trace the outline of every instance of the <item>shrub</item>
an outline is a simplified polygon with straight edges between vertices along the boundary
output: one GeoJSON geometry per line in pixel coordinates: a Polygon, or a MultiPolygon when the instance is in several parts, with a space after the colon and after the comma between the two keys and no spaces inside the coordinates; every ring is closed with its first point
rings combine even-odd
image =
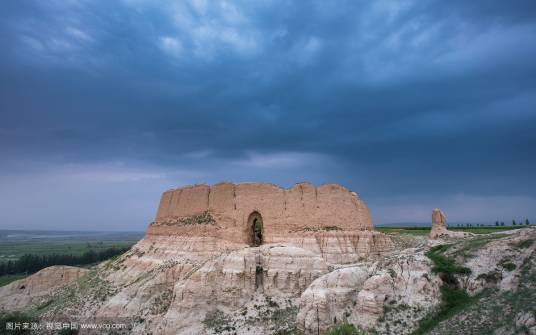
{"type": "Polygon", "coordinates": [[[512,270],[516,269],[516,265],[507,259],[503,259],[499,264],[501,267],[508,271],[514,271],[512,270]]]}
{"type": "Polygon", "coordinates": [[[532,239],[529,239],[522,241],[517,244],[516,247],[521,248],[527,248],[531,246],[533,244],[534,240],[532,239]]]}
{"type": "Polygon", "coordinates": [[[444,284],[441,288],[442,297],[442,301],[437,311],[433,313],[421,321],[417,330],[413,334],[415,335],[426,334],[436,326],[440,322],[450,317],[465,307],[471,300],[470,296],[465,291],[458,288],[454,288],[444,284]]]}
{"type": "Polygon", "coordinates": [[[482,279],[487,282],[490,283],[495,283],[499,282],[502,278],[502,276],[500,272],[496,271],[491,271],[491,272],[479,274],[476,279],[478,280],[482,279]]]}
{"type": "Polygon", "coordinates": [[[328,231],[336,231],[343,230],[337,226],[327,226],[323,228],[325,229],[323,230],[328,231]]]}
{"type": "Polygon", "coordinates": [[[432,260],[433,264],[432,271],[435,273],[439,273],[443,281],[447,282],[449,284],[453,285],[457,282],[454,277],[455,274],[460,274],[467,275],[471,273],[470,269],[466,267],[460,266],[456,264],[455,260],[442,254],[447,248],[448,250],[449,245],[441,245],[434,247],[426,253],[427,257],[432,260]]]}
{"type": "Polygon", "coordinates": [[[451,246],[449,245],[438,245],[425,254],[433,263],[432,271],[439,274],[444,283],[441,287],[441,302],[436,312],[431,314],[420,322],[419,327],[413,334],[423,334],[427,333],[434,328],[437,324],[453,315],[463,308],[472,300],[465,290],[459,288],[455,275],[458,274],[466,275],[471,273],[470,269],[456,264],[455,260],[442,254],[446,250],[451,246]]]}
{"type": "Polygon", "coordinates": [[[204,211],[204,212],[198,215],[191,215],[193,216],[186,217],[179,219],[179,223],[186,225],[203,224],[215,224],[215,221],[209,211],[204,211]]]}
{"type": "Polygon", "coordinates": [[[225,315],[222,311],[217,310],[207,314],[205,318],[202,322],[207,328],[212,329],[217,333],[220,333],[227,330],[230,326],[231,320],[229,316],[225,315]]]}
{"type": "Polygon", "coordinates": [[[326,335],[364,335],[366,334],[362,331],[356,328],[353,324],[349,324],[345,323],[331,329],[326,335]]]}
{"type": "Polygon", "coordinates": [[[445,285],[441,287],[442,299],[442,304],[443,304],[440,315],[443,314],[448,315],[451,310],[455,308],[463,305],[467,303],[470,299],[469,295],[462,289],[454,288],[445,285]]]}

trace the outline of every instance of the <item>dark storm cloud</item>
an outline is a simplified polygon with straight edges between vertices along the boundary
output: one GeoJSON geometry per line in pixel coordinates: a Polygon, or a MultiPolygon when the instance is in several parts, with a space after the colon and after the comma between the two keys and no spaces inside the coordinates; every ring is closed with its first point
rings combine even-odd
{"type": "MultiPolygon", "coordinates": [[[[373,211],[401,212],[386,204],[385,197],[413,196],[409,207],[426,199],[466,194],[478,197],[527,197],[534,204],[536,159],[533,153],[536,142],[536,43],[536,4],[532,1],[409,1],[227,2],[195,1],[178,3],[132,0],[127,1],[19,1],[3,5],[0,15],[0,37],[3,51],[0,55],[0,172],[6,181],[14,176],[31,179],[55,171],[86,177],[80,170],[99,170],[89,180],[108,179],[121,182],[153,180],[147,198],[157,196],[157,188],[202,181],[261,179],[286,184],[307,178],[317,183],[331,181],[347,184],[368,199],[373,211]]],[[[385,220],[397,221],[384,213],[385,220]]],[[[527,208],[527,215],[536,215],[527,208]]]]}

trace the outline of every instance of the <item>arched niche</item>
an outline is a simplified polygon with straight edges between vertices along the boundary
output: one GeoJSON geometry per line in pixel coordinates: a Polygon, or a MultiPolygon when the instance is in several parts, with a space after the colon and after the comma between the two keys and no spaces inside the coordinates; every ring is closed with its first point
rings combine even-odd
{"type": "Polygon", "coordinates": [[[255,211],[249,215],[248,222],[249,231],[250,239],[250,245],[255,247],[260,246],[263,242],[263,224],[262,217],[260,213],[255,211]]]}

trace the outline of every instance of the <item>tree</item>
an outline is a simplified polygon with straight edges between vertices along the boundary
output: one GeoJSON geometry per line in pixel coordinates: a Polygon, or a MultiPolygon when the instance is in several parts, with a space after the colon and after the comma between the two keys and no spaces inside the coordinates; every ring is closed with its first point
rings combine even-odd
{"type": "Polygon", "coordinates": [[[530,223],[528,219],[525,220],[525,225],[528,225],[526,226],[530,225],[530,223]]]}
{"type": "Polygon", "coordinates": [[[499,225],[504,226],[504,222],[500,222],[502,223],[499,225]]]}
{"type": "Polygon", "coordinates": [[[497,220],[495,223],[495,226],[499,226],[499,222],[497,220]]]}

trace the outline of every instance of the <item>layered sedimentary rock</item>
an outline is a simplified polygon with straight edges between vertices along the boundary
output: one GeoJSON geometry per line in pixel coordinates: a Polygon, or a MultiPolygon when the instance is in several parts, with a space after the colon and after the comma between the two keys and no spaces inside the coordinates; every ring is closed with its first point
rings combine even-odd
{"type": "Polygon", "coordinates": [[[430,275],[430,263],[424,254],[422,250],[409,249],[405,252],[390,256],[377,263],[361,263],[357,265],[335,270],[316,279],[302,294],[299,304],[299,311],[296,322],[299,329],[306,334],[316,334],[319,329],[323,333],[339,323],[351,323],[363,329],[377,329],[380,320],[396,320],[390,324],[398,325],[396,329],[385,329],[380,333],[397,334],[411,333],[410,323],[415,323],[415,319],[426,314],[429,308],[439,304],[439,288],[442,281],[436,276],[430,275]]]}
{"type": "Polygon", "coordinates": [[[160,326],[159,333],[166,334],[197,334],[201,332],[202,322],[206,315],[220,310],[231,311],[242,307],[249,301],[253,300],[256,294],[261,294],[268,297],[294,299],[298,298],[305,289],[318,277],[328,272],[328,266],[321,257],[301,248],[292,247],[272,244],[254,248],[246,248],[219,256],[206,262],[194,273],[175,287],[174,292],[175,297],[160,326]]]}
{"type": "Polygon", "coordinates": [[[207,185],[196,185],[168,191],[162,195],[155,221],[148,229],[146,238],[155,240],[159,236],[176,236],[186,242],[195,240],[197,245],[206,245],[205,249],[214,247],[221,248],[222,243],[227,250],[235,250],[256,244],[253,229],[253,220],[258,219],[262,224],[262,244],[279,243],[300,247],[321,255],[330,263],[344,263],[355,262],[362,258],[379,255],[391,249],[393,243],[384,235],[374,231],[372,221],[366,206],[356,194],[339,185],[333,184],[323,185],[317,188],[308,183],[300,183],[289,189],[285,189],[272,184],[254,183],[235,184],[221,183],[211,187],[207,185]]]}
{"type": "Polygon", "coordinates": [[[29,304],[40,297],[48,294],[54,290],[62,287],[76,280],[88,272],[88,270],[70,266],[51,266],[40,271],[29,277],[15,281],[7,285],[0,288],[0,309],[9,310],[16,310],[29,304]]]}

